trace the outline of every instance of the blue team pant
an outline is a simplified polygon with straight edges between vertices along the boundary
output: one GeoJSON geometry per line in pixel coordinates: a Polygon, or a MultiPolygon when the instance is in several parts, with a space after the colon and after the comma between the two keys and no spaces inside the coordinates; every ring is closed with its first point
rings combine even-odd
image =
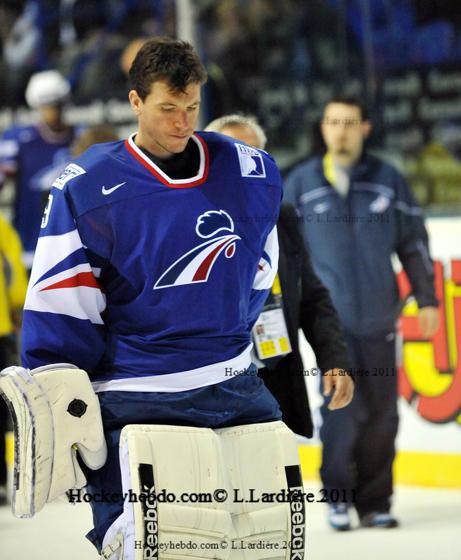
{"type": "Polygon", "coordinates": [[[326,398],[321,408],[323,423],[320,430],[320,437],[323,445],[322,456],[321,477],[328,496],[345,495],[348,501],[352,502],[361,518],[371,512],[386,512],[390,510],[393,490],[392,467],[395,454],[395,439],[398,427],[397,388],[398,374],[396,361],[396,336],[394,332],[387,332],[363,337],[359,337],[347,334],[348,349],[354,366],[355,386],[354,396],[351,404],[340,410],[330,411],[327,407],[331,397],[326,398]]]}

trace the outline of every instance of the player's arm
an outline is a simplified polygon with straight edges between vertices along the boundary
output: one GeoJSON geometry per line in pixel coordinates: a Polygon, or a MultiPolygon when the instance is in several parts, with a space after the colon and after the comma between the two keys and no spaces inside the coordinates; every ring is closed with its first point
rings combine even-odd
{"type": "Polygon", "coordinates": [[[14,411],[15,440],[19,453],[15,454],[15,484],[13,490],[13,512],[20,517],[31,517],[48,502],[70,489],[82,487],[86,482],[76,455],[90,468],[99,469],[106,461],[106,448],[98,399],[93,390],[87,372],[94,370],[104,351],[104,326],[101,314],[105,307],[105,298],[94,275],[65,191],[53,188],[44,216],[26,299],[23,324],[22,353],[23,363],[26,367],[10,367],[0,373],[0,391],[14,411]]]}
{"type": "Polygon", "coordinates": [[[308,253],[303,246],[302,281],[302,297],[300,307],[300,323],[307,340],[311,345],[316,356],[318,364],[323,373],[324,396],[333,395],[328,405],[329,409],[333,410],[345,407],[351,402],[354,390],[354,378],[348,372],[351,366],[339,318],[332,302],[328,291],[318,278],[314,271],[308,253]]]}
{"type": "Polygon", "coordinates": [[[278,270],[279,252],[279,246],[277,228],[277,222],[279,215],[282,197],[283,193],[282,180],[279,170],[270,154],[265,152],[268,177],[268,182],[278,188],[274,192],[273,206],[267,208],[267,213],[271,215],[271,222],[272,226],[267,235],[264,241],[252,287],[249,305],[248,319],[249,329],[253,327],[261,312],[272,287],[278,270]]]}
{"type": "Polygon", "coordinates": [[[404,178],[398,175],[397,182],[396,200],[394,206],[396,214],[398,236],[396,252],[408,277],[419,308],[419,317],[420,327],[423,335],[429,337],[433,336],[437,330],[439,325],[438,302],[435,294],[434,279],[434,266],[429,251],[428,235],[424,223],[422,211],[415,201],[408,185],[404,178]]]}
{"type": "Polygon", "coordinates": [[[248,322],[250,330],[259,316],[272,287],[277,272],[278,264],[279,248],[278,241],[277,228],[275,225],[266,239],[263,251],[259,261],[251,292],[249,307],[248,322]]]}
{"type": "Polygon", "coordinates": [[[55,363],[71,363],[91,373],[102,357],[105,348],[104,341],[104,323],[101,315],[105,308],[105,296],[93,272],[93,267],[89,260],[89,249],[83,246],[76,220],[72,213],[70,198],[66,190],[53,188],[43,217],[41,233],[38,241],[24,309],[22,351],[23,366],[34,368],[55,363]]]}

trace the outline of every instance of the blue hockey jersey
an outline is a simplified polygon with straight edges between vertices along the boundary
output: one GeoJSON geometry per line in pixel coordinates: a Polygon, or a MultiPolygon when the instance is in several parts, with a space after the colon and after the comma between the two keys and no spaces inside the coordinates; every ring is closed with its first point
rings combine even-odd
{"type": "Polygon", "coordinates": [[[278,169],[267,153],[214,133],[197,133],[191,138],[200,152],[200,164],[196,175],[188,179],[170,179],[136,145],[132,137],[125,141],[93,146],[75,162],[71,163],[54,183],[44,215],[25,306],[23,326],[23,364],[31,368],[52,363],[71,362],[89,372],[96,391],[183,391],[221,382],[250,365],[251,327],[259,313],[275,277],[278,255],[276,225],[281,197],[281,181],[278,169]]]}
{"type": "Polygon", "coordinates": [[[61,133],[53,133],[44,125],[39,124],[30,126],[15,126],[5,131],[0,141],[0,185],[3,181],[5,175],[16,175],[16,191],[14,207],[14,225],[20,235],[25,253],[24,260],[26,265],[30,267],[34,251],[40,231],[40,223],[46,198],[40,183],[40,177],[50,168],[54,167],[69,158],[68,147],[76,134],[73,128],[61,133]]]}

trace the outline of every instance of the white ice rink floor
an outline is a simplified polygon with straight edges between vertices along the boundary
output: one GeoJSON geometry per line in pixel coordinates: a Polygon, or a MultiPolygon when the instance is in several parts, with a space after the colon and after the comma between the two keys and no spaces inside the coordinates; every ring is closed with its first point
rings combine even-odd
{"type": "MultiPolygon", "coordinates": [[[[325,520],[325,504],[317,503],[307,504],[308,515],[306,560],[461,560],[461,491],[416,488],[399,486],[396,490],[394,512],[401,522],[401,528],[389,530],[358,529],[345,533],[332,532],[327,526],[325,520]]],[[[71,505],[64,502],[57,502],[49,505],[32,520],[18,520],[13,517],[9,507],[0,507],[0,560],[99,560],[96,551],[82,536],[91,528],[90,507],[85,504],[71,505]]],[[[305,485],[307,491],[317,492],[319,484],[307,481],[305,485]]]]}

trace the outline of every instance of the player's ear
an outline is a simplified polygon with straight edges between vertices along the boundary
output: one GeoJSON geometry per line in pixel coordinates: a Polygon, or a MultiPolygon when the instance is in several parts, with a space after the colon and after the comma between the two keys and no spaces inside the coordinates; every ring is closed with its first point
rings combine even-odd
{"type": "Polygon", "coordinates": [[[142,105],[142,100],[138,94],[136,90],[132,89],[133,90],[130,90],[128,95],[129,101],[134,112],[138,115],[141,109],[142,105]]]}

